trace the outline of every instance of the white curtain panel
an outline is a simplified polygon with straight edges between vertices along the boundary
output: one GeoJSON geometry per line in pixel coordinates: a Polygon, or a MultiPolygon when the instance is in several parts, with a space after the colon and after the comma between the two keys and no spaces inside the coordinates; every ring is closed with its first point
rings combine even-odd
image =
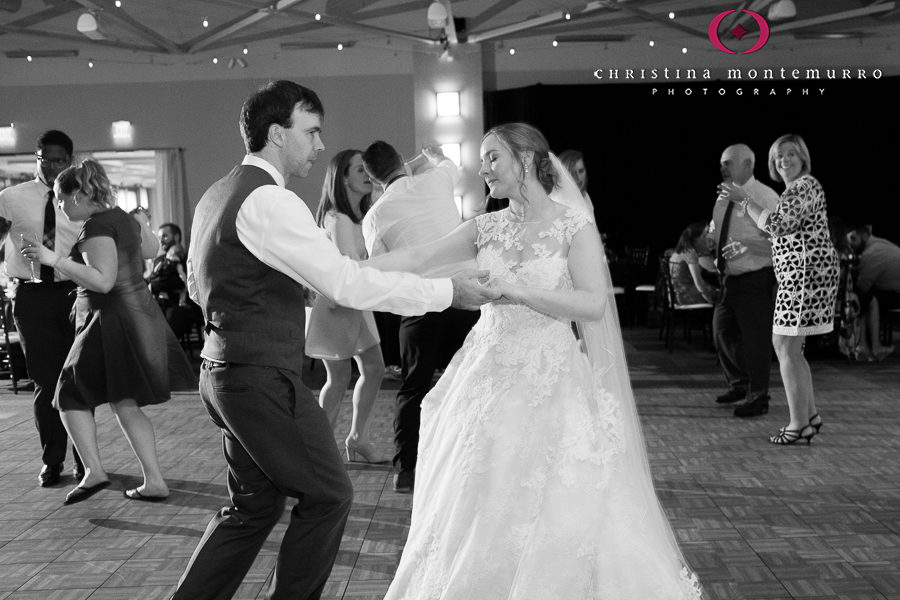
{"type": "Polygon", "coordinates": [[[190,222],[190,211],[187,199],[187,190],[184,166],[183,150],[179,148],[155,150],[156,174],[156,189],[149,201],[149,209],[151,216],[151,224],[155,231],[162,223],[173,222],[181,228],[187,241],[190,222]]]}

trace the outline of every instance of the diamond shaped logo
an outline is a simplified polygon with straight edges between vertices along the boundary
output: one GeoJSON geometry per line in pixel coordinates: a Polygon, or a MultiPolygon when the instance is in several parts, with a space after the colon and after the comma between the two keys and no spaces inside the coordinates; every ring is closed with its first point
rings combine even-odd
{"type": "Polygon", "coordinates": [[[742,26],[739,24],[728,32],[733,35],[739,40],[744,35],[749,32],[742,26]]]}

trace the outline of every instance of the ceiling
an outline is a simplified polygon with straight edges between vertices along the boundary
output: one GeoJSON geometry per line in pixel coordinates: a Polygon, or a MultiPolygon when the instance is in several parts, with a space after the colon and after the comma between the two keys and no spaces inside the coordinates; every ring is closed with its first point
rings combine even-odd
{"type": "Polygon", "coordinates": [[[298,52],[342,46],[393,48],[402,51],[450,51],[462,45],[483,43],[495,47],[526,43],[599,44],[606,48],[621,42],[655,40],[665,44],[710,47],[708,28],[713,16],[727,10],[737,11],[722,20],[718,30],[722,38],[739,23],[751,32],[740,43],[749,47],[759,32],[746,9],[768,17],[773,39],[789,42],[791,48],[810,48],[829,35],[888,44],[900,40],[900,0],[795,0],[796,16],[778,20],[768,14],[776,0],[539,0],[441,0],[452,17],[443,28],[430,29],[425,14],[433,0],[119,0],[76,0],[0,0],[0,63],[52,56],[65,60],[174,64],[204,63],[214,60],[237,70],[263,53],[298,52]],[[98,23],[103,39],[89,39],[76,29],[80,16],[90,12],[98,23]]]}

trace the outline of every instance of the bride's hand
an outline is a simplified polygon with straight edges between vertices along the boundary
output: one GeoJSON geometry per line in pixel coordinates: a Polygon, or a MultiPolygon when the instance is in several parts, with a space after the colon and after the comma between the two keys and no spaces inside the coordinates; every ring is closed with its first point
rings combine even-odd
{"type": "Polygon", "coordinates": [[[492,278],[487,285],[501,294],[500,298],[493,303],[495,304],[518,304],[516,297],[516,286],[502,279],[496,278],[492,278]]]}

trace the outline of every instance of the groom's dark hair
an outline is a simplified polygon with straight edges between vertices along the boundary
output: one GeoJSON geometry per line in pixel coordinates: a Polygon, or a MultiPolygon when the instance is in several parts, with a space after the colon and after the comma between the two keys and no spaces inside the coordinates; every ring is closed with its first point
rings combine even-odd
{"type": "Polygon", "coordinates": [[[395,148],[386,142],[379,140],[369,145],[362,155],[362,159],[365,170],[371,177],[382,183],[386,182],[389,175],[395,171],[403,168],[403,163],[402,158],[395,148]]]}

